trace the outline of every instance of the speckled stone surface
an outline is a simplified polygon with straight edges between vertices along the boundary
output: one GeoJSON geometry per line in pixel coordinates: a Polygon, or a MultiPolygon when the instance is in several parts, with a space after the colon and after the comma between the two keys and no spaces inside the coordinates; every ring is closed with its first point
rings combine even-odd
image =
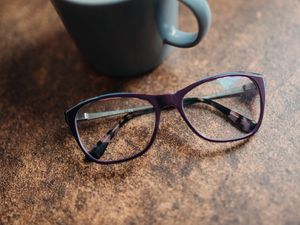
{"type": "MultiPolygon", "coordinates": [[[[49,1],[37,0],[26,1],[16,0],[1,0],[0,7],[0,224],[202,224],[275,224],[300,225],[300,39],[300,0],[251,0],[217,0],[210,1],[214,18],[210,33],[201,44],[191,49],[178,49],[158,68],[145,76],[124,80],[112,79],[95,73],[85,64],[49,1]],[[172,92],[208,75],[231,70],[255,71],[265,74],[267,85],[267,98],[265,119],[259,133],[247,141],[231,144],[213,144],[197,138],[189,129],[176,112],[164,112],[157,140],[148,153],[136,160],[119,165],[105,166],[85,163],[81,151],[73,139],[64,120],[63,111],[83,99],[111,91],[126,91],[152,93],[172,92]]],[[[182,8],[181,25],[190,31],[196,27],[193,18],[186,8],[182,8]]]]}

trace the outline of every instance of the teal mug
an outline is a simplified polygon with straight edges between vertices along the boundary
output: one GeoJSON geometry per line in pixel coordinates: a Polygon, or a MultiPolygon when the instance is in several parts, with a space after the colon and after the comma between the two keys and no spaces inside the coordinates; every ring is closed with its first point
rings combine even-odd
{"type": "Polygon", "coordinates": [[[192,47],[199,43],[208,31],[211,21],[211,15],[209,6],[206,0],[51,0],[61,18],[66,28],[69,32],[83,56],[90,64],[94,69],[100,73],[115,76],[131,76],[145,73],[153,69],[160,64],[169,53],[172,46],[184,48],[192,47]],[[198,32],[183,32],[177,28],[179,1],[187,6],[193,13],[198,23],[198,32]]]}

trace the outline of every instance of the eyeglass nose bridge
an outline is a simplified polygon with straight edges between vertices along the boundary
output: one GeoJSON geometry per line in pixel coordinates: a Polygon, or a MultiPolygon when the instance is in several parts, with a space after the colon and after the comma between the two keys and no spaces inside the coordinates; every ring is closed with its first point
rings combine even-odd
{"type": "Polygon", "coordinates": [[[175,92],[174,94],[168,93],[169,94],[165,94],[156,96],[156,100],[160,109],[163,109],[173,107],[177,108],[178,102],[178,97],[175,92]]]}

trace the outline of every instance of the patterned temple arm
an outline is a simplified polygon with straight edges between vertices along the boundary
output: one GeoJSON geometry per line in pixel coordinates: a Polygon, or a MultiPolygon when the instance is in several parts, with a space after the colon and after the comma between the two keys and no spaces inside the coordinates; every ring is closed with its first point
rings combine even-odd
{"type": "Polygon", "coordinates": [[[184,99],[184,104],[185,106],[190,105],[192,105],[196,103],[204,103],[209,105],[213,107],[219,111],[227,118],[228,118],[233,125],[234,126],[240,130],[246,133],[250,133],[255,127],[257,123],[255,121],[248,118],[224,106],[210,99],[204,98],[198,98],[194,97],[196,98],[188,98],[184,99]]]}
{"type": "MultiPolygon", "coordinates": [[[[241,88],[233,89],[211,96],[206,96],[201,98],[195,97],[189,98],[185,98],[183,102],[184,106],[193,105],[197,103],[202,103],[207,104],[213,107],[223,114],[232,124],[234,126],[240,130],[247,133],[251,132],[255,127],[257,123],[254,121],[224,106],[212,100],[213,99],[218,99],[237,96],[246,93],[245,97],[246,96],[252,98],[257,92],[256,86],[251,84],[246,84],[241,88]]],[[[122,117],[120,121],[114,124],[112,129],[109,130],[103,138],[99,141],[97,143],[90,152],[93,157],[99,159],[104,153],[108,145],[120,128],[130,120],[139,116],[148,114],[154,112],[154,108],[150,106],[143,106],[129,109],[109,111],[105,112],[85,113],[80,117],[76,119],[79,121],[96,119],[98,118],[109,117],[126,113],[128,113],[122,117]]],[[[165,110],[173,108],[171,106],[165,110]]]]}
{"type": "MultiPolygon", "coordinates": [[[[153,107],[138,107],[140,108],[144,108],[133,112],[130,112],[122,117],[120,121],[115,123],[113,126],[113,128],[108,131],[103,137],[100,141],[97,142],[97,143],[90,152],[91,155],[95,158],[99,159],[104,153],[108,145],[113,138],[121,127],[125,124],[132,119],[142,115],[144,115],[155,112],[153,107]]],[[[117,110],[119,111],[124,111],[122,110],[117,110]]],[[[124,112],[122,112],[123,115],[124,112]]]]}
{"type": "Polygon", "coordinates": [[[239,88],[240,87],[235,88],[231,88],[220,93],[220,92],[214,95],[202,97],[204,98],[213,100],[218,99],[230,97],[233,97],[241,95],[242,96],[246,99],[250,100],[254,98],[252,97],[255,97],[258,92],[257,93],[257,88],[255,84],[253,83],[248,83],[239,88]]]}

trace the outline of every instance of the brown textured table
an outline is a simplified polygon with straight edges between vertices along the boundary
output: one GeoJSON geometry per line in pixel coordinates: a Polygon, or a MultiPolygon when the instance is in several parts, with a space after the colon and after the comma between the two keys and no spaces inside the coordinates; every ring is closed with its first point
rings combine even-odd
{"type": "MultiPolygon", "coordinates": [[[[1,0],[0,7],[0,206],[0,224],[273,224],[300,225],[300,43],[300,0],[254,0],[250,1],[236,0],[210,1],[214,18],[210,32],[203,42],[195,48],[175,51],[159,68],[147,75],[127,80],[117,80],[95,74],[83,61],[49,1],[37,0],[28,1],[16,0],[1,0]],[[108,91],[128,91],[152,93],[171,92],[208,75],[231,70],[257,71],[265,74],[267,82],[267,101],[265,118],[259,133],[248,141],[234,144],[214,144],[203,141],[194,142],[197,138],[188,128],[176,112],[164,112],[159,134],[155,144],[145,156],[124,164],[112,166],[103,166],[85,163],[80,150],[70,134],[63,117],[63,111],[80,100],[108,91]]],[[[193,22],[193,17],[182,7],[181,25],[190,30],[196,27],[187,25],[193,22]]]]}

